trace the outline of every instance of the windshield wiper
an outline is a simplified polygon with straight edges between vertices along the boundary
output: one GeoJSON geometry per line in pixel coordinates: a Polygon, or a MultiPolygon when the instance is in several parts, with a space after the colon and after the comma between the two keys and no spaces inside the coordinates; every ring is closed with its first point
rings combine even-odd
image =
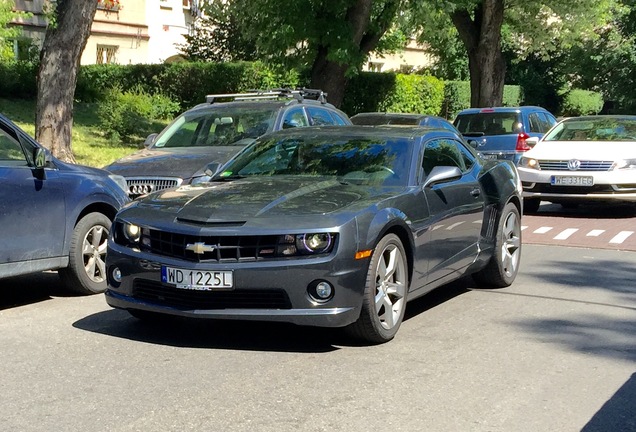
{"type": "Polygon", "coordinates": [[[216,177],[211,179],[210,182],[221,181],[229,181],[241,179],[242,179],[248,176],[240,175],[230,175],[228,176],[222,176],[216,177]]]}

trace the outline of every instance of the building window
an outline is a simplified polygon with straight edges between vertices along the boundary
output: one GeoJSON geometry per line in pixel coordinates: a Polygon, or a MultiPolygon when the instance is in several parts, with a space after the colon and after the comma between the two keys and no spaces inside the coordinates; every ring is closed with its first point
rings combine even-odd
{"type": "Polygon", "coordinates": [[[368,66],[369,71],[374,72],[381,72],[384,63],[376,62],[370,62],[369,61],[368,66]]]}
{"type": "Polygon", "coordinates": [[[119,46],[101,45],[97,45],[97,55],[96,64],[112,64],[116,63],[117,59],[116,58],[119,46]]]}
{"type": "Polygon", "coordinates": [[[402,64],[401,66],[400,64],[399,72],[403,74],[409,74],[414,73],[415,69],[415,67],[411,65],[406,64],[402,64]]]}

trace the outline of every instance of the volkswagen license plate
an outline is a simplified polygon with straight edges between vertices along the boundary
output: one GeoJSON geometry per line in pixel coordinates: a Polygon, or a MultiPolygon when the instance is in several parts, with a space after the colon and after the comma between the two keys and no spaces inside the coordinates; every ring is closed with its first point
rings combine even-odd
{"type": "Polygon", "coordinates": [[[592,176],[551,176],[551,185],[556,186],[594,186],[594,181],[592,176]]]}
{"type": "Polygon", "coordinates": [[[233,271],[202,271],[182,269],[172,267],[162,266],[161,271],[161,276],[162,282],[176,286],[178,288],[185,289],[206,291],[218,289],[233,289],[233,271]]]}

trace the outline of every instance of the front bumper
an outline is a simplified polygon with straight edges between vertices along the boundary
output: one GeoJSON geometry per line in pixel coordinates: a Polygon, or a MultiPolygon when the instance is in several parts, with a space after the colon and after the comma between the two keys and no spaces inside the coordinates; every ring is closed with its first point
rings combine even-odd
{"type": "Polygon", "coordinates": [[[517,167],[522,181],[524,198],[535,198],[553,202],[582,202],[586,201],[595,202],[605,201],[616,202],[636,202],[636,174],[635,170],[613,171],[546,171],[517,167]],[[584,176],[593,178],[593,186],[555,186],[550,183],[553,176],[584,176]]]}
{"type": "Polygon", "coordinates": [[[324,327],[338,327],[345,326],[357,320],[360,313],[369,259],[355,260],[350,250],[335,252],[327,256],[295,259],[275,259],[249,262],[223,263],[197,263],[139,252],[111,243],[107,255],[107,271],[109,286],[106,292],[106,302],[114,308],[141,310],[185,317],[199,318],[276,321],[324,327]],[[202,291],[181,289],[161,281],[161,265],[194,270],[223,271],[233,270],[234,289],[230,290],[202,291]],[[308,292],[308,286],[317,280],[330,282],[334,289],[334,296],[328,302],[320,303],[311,298],[308,292]],[[115,267],[121,272],[121,282],[116,282],[112,277],[115,267]]]}

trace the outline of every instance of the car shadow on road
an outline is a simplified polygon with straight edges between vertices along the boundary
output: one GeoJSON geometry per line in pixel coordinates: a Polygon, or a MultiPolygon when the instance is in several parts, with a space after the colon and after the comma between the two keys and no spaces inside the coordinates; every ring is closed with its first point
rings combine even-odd
{"type": "Polygon", "coordinates": [[[2,279],[0,282],[0,310],[8,309],[18,307],[50,300],[54,297],[68,297],[76,295],[66,290],[56,272],[44,272],[2,279]]]}
{"type": "Polygon", "coordinates": [[[591,419],[583,428],[580,432],[631,431],[636,431],[636,411],[634,408],[634,401],[636,401],[636,372],[625,383],[603,406],[591,419]]]}
{"type": "MultiPolygon", "coordinates": [[[[124,311],[115,309],[95,313],[73,323],[74,327],[83,330],[135,341],[178,347],[224,349],[239,350],[314,353],[325,353],[337,350],[341,347],[364,347],[369,345],[349,337],[342,329],[300,326],[284,323],[248,321],[193,319],[170,317],[155,322],[143,321],[134,318],[124,311]]],[[[405,320],[410,319],[447,301],[466,292],[470,279],[447,285],[409,303],[405,315],[405,320]]]]}
{"type": "Polygon", "coordinates": [[[532,216],[539,216],[565,218],[578,219],[628,219],[636,217],[636,205],[630,203],[626,204],[615,204],[599,203],[583,204],[573,207],[564,207],[559,204],[543,203],[537,212],[527,215],[532,216]]]}

